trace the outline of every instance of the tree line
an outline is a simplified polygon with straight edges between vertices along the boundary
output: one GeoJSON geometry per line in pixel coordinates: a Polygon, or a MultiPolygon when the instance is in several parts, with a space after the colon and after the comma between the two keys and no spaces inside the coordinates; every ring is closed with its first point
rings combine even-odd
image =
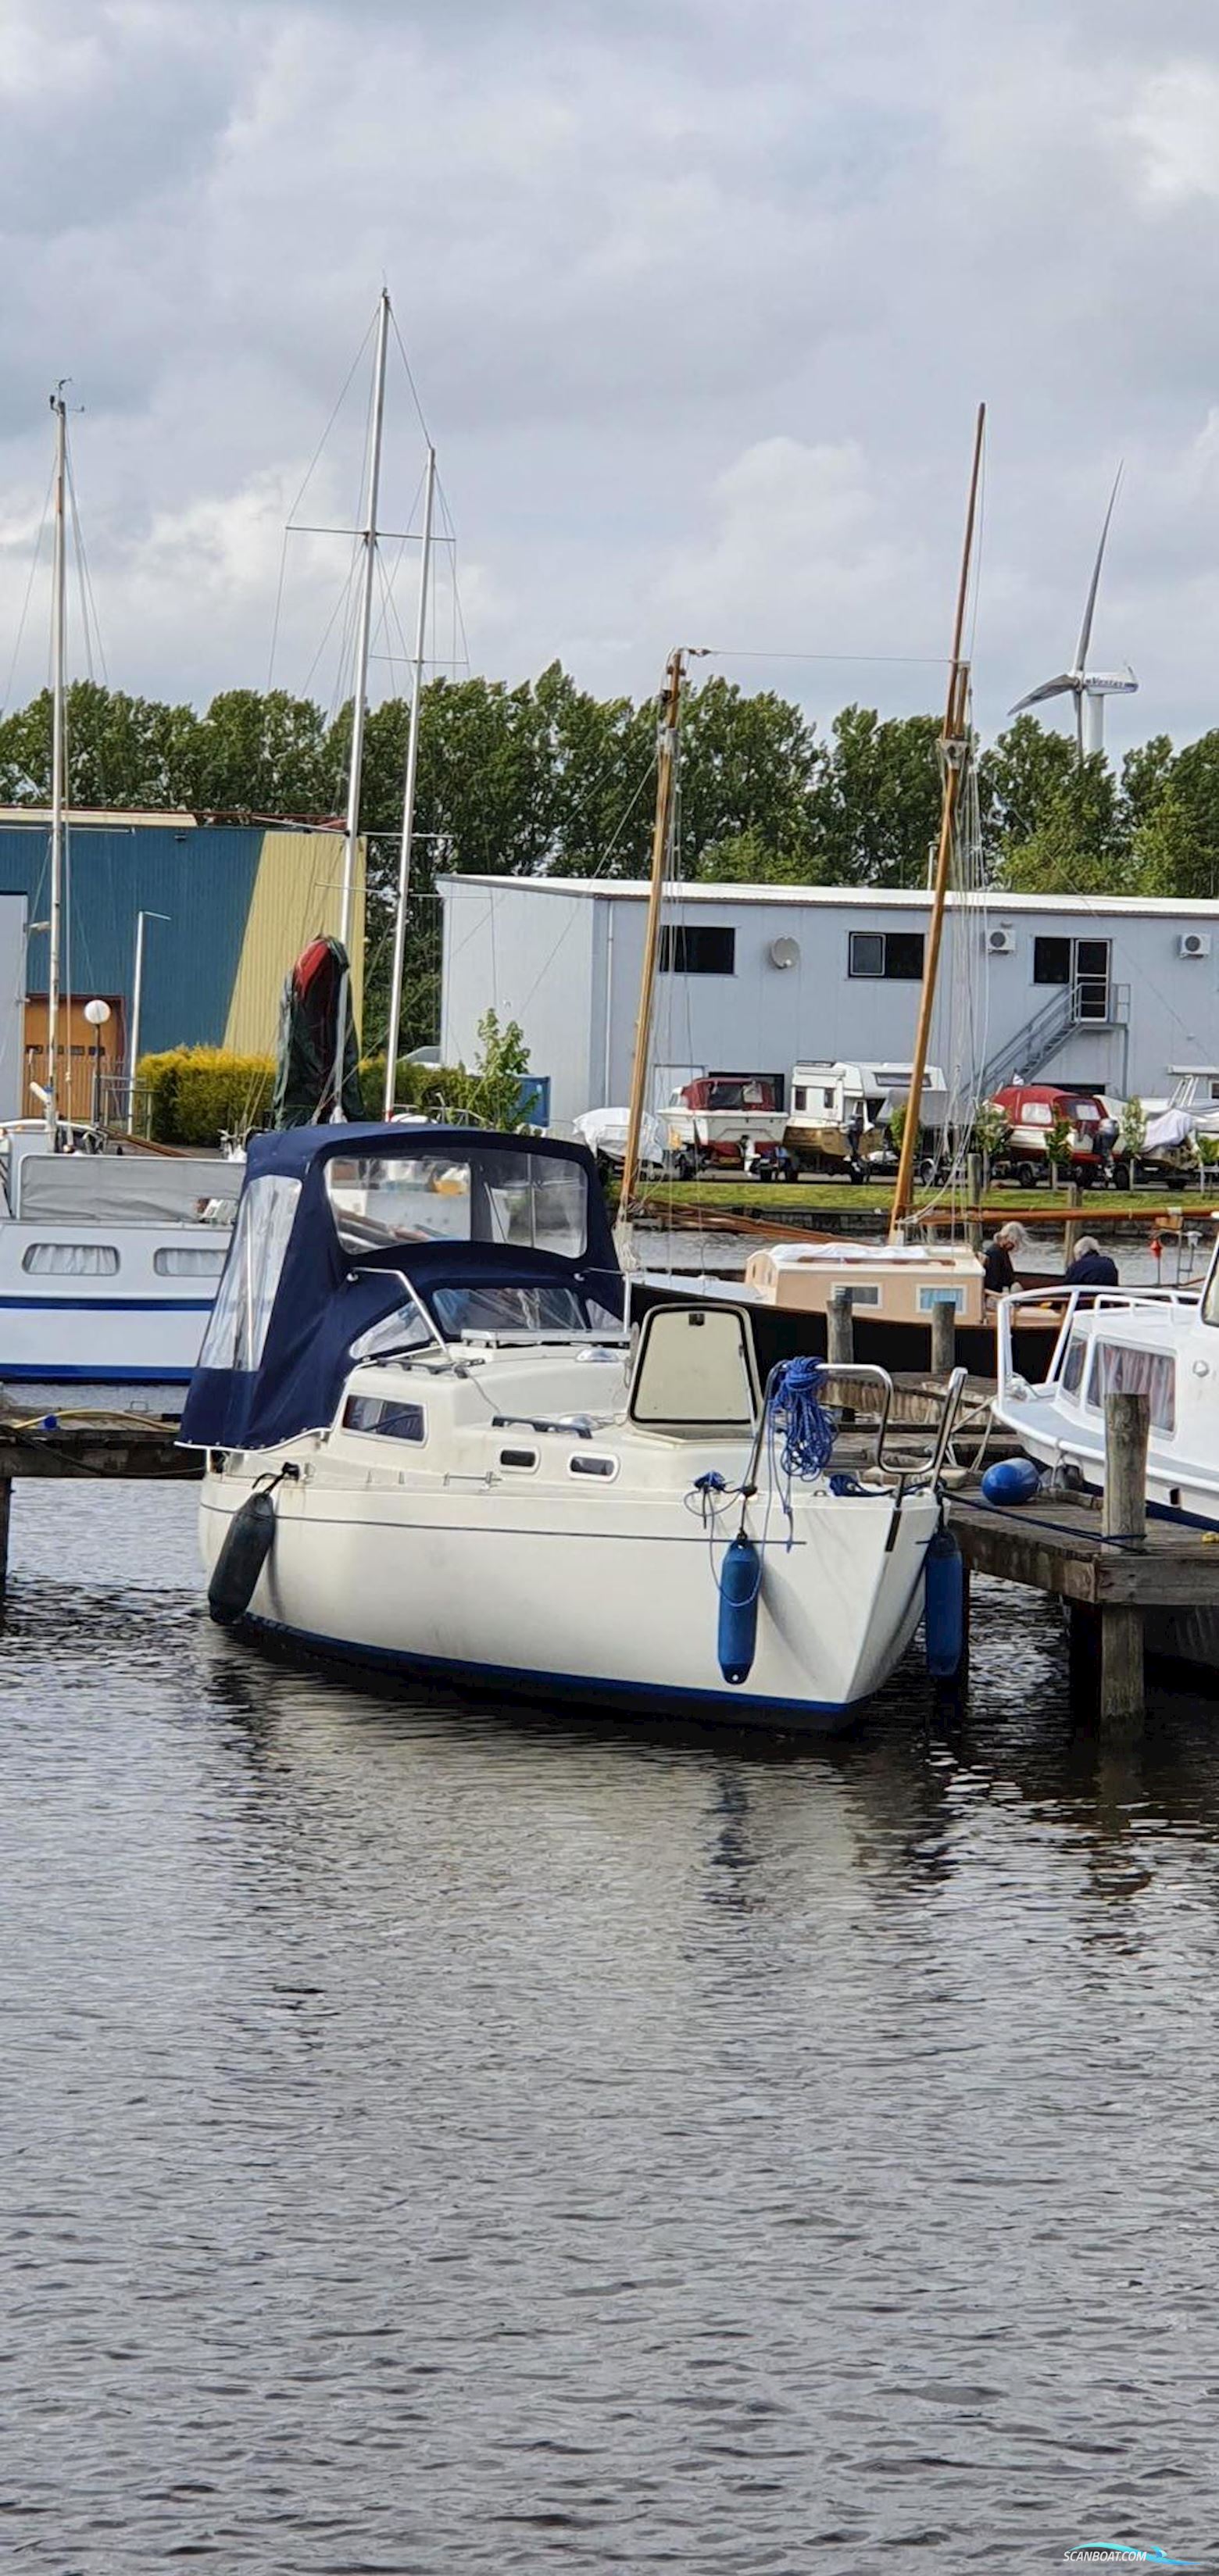
{"type": "MultiPolygon", "coordinates": [[[[556,663],[522,684],[438,677],[426,684],[422,711],[404,1043],[420,1042],[434,1032],[438,960],[434,879],[445,872],[641,875],[648,866],[655,750],[656,701],[593,697],[556,663]]],[[[689,692],[683,730],[680,829],[683,874],[727,882],[773,881],[901,887],[923,885],[940,812],[939,717],[929,714],[896,719],[850,704],[822,731],[791,701],[714,676],[689,692]]],[[[977,769],[982,865],[989,882],[1010,891],[1148,895],[1211,900],[1219,893],[1219,728],[1178,750],[1160,734],[1112,763],[1101,753],[1080,762],[1073,739],[1023,715],[980,754],[977,769]]],[[[316,819],[342,811],[351,727],[350,705],[335,714],[282,690],[223,692],[203,712],[78,681],[68,693],[71,800],[82,805],[181,807],[216,816],[316,819]]],[[[407,701],[390,698],[368,714],[360,823],[369,836],[367,1013],[372,1041],[382,1031],[408,717],[407,701]]],[[[50,794],[50,698],[46,691],[0,721],[0,802],[44,803],[50,794]]]]}

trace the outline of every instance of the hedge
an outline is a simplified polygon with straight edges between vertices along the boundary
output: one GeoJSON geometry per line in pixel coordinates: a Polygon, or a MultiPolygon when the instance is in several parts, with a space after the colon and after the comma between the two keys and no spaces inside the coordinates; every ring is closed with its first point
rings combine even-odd
{"type": "Polygon", "coordinates": [[[147,1103],[148,1131],[154,1141],[185,1146],[217,1146],[223,1133],[242,1135],[250,1128],[264,1123],[269,1113],[274,1080],[274,1059],[268,1055],[240,1055],[215,1047],[197,1046],[141,1057],[137,1067],[137,1092],[147,1103]]]}

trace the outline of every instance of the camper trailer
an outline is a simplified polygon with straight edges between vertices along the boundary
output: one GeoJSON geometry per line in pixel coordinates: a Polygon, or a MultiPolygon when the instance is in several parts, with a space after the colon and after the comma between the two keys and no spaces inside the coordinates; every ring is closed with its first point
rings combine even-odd
{"type": "MultiPolygon", "coordinates": [[[[791,1104],[784,1142],[794,1161],[803,1168],[844,1173],[857,1180],[865,1179],[869,1163],[885,1159],[890,1150],[888,1124],[898,1106],[908,1098],[912,1066],[908,1063],[857,1063],[823,1060],[795,1065],[791,1080],[791,1104]]],[[[942,1071],[928,1066],[924,1076],[921,1127],[938,1138],[946,1116],[947,1094],[942,1071]]]]}

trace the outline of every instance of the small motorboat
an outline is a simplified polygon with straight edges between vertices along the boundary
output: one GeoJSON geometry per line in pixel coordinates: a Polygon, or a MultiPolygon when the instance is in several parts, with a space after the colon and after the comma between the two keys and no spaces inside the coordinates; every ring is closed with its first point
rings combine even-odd
{"type": "MultiPolygon", "coordinates": [[[[1056,1481],[1103,1493],[1105,1478],[1105,1398],[1111,1393],[1141,1393],[1147,1397],[1149,1420],[1146,1490],[1149,1512],[1199,1530],[1219,1528],[1219,1242],[1201,1293],[1167,1289],[1073,1289],[1062,1297],[1059,1330],[1044,1382],[1030,1384],[1015,1362],[1014,1338],[1024,1300],[1017,1294],[1001,1300],[998,1338],[998,1384],[992,1414],[1056,1481]]],[[[1149,1613],[1144,1627],[1150,1651],[1201,1670],[1212,1688],[1219,1663],[1219,1612],[1202,1605],[1149,1613]]]]}
{"type": "Polygon", "coordinates": [[[303,1129],[253,1138],[228,1262],[183,1417],[182,1441],[207,1451],[199,1525],[218,1618],[365,1665],[503,1692],[727,1714],[737,1721],[819,1730],[844,1723],[884,1682],[910,1643],[924,1607],[925,1569],[943,1547],[938,1482],[965,1375],[955,1372],[922,1457],[890,1465],[883,1450],[888,1384],[879,1370],[881,1430],[866,1468],[834,1472],[835,1424],[817,1362],[802,1360],[759,1372],[748,1306],[697,1300],[656,1305],[636,1327],[588,1149],[551,1138],[385,1125],[303,1129]]]}

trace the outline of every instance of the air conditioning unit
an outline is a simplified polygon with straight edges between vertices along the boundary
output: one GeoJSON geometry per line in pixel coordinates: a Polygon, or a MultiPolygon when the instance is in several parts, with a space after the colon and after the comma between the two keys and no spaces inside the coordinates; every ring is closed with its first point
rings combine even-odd
{"type": "Polygon", "coordinates": [[[1207,932],[1190,931],[1180,934],[1177,944],[1179,956],[1184,959],[1207,958],[1211,952],[1211,935],[1207,932]]]}
{"type": "Polygon", "coordinates": [[[787,936],[781,936],[774,939],[769,946],[769,955],[772,965],[780,969],[789,969],[798,964],[800,955],[799,944],[795,939],[787,936]]]}
{"type": "Polygon", "coordinates": [[[1015,940],[1013,931],[1005,925],[988,929],[986,943],[988,955],[1002,955],[1014,953],[1015,940]]]}

